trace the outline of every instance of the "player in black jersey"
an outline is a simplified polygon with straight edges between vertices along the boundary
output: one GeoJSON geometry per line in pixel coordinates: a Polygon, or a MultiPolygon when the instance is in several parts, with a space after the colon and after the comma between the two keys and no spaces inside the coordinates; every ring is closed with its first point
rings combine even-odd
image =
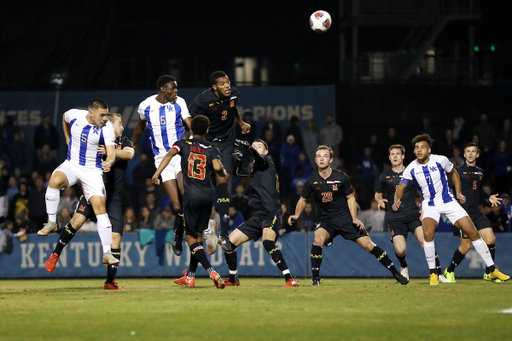
{"type": "MultiPolygon", "coordinates": [[[[460,204],[469,215],[480,235],[486,243],[494,262],[496,248],[495,243],[496,239],[490,222],[482,212],[479,206],[480,198],[484,198],[490,202],[493,206],[497,206],[502,199],[497,197],[499,194],[489,195],[482,188],[483,171],[480,167],[476,166],[476,160],[479,156],[479,149],[477,144],[471,142],[465,145],[464,151],[465,163],[456,168],[460,178],[461,184],[461,192],[466,197],[466,201],[460,204]]],[[[456,282],[454,274],[455,267],[459,265],[471,248],[471,241],[468,236],[456,227],[453,234],[460,237],[461,245],[454,253],[451,263],[444,272],[445,276],[453,283],[456,282]]],[[[502,282],[500,279],[493,279],[490,273],[489,267],[487,267],[483,278],[488,281],[502,282]]]]}
{"type": "MultiPolygon", "coordinates": [[[[122,202],[122,191],[125,173],[128,161],[132,159],[134,155],[134,150],[132,142],[126,137],[121,136],[124,129],[122,122],[122,118],[120,114],[109,113],[107,117],[112,124],[116,139],[114,143],[116,160],[110,172],[103,174],[107,200],[107,212],[112,225],[112,247],[111,251],[117,262],[108,264],[107,269],[107,279],[104,285],[104,289],[113,290],[124,290],[116,284],[115,277],[121,256],[121,237],[123,233],[123,223],[124,225],[122,202]]],[[[63,249],[71,240],[75,234],[83,225],[87,220],[95,217],[92,207],[82,195],[76,207],[71,221],[62,229],[59,240],[52,254],[46,262],[46,270],[53,273],[57,262],[63,249]]],[[[101,145],[98,149],[99,154],[105,155],[105,147],[101,145]]]]}
{"type": "Polygon", "coordinates": [[[197,96],[189,107],[189,111],[192,117],[199,115],[204,115],[209,118],[210,122],[209,132],[206,136],[206,141],[219,148],[221,161],[228,173],[226,177],[216,176],[217,209],[221,219],[221,238],[223,250],[229,251],[228,235],[229,225],[229,213],[230,195],[228,183],[232,169],[233,125],[236,119],[242,130],[242,133],[246,134],[250,131],[251,127],[248,123],[244,122],[240,116],[237,109],[237,103],[240,95],[238,89],[232,85],[226,73],[222,71],[216,71],[211,74],[210,79],[211,88],[207,89],[197,96]]]}
{"type": "Polygon", "coordinates": [[[240,286],[237,271],[237,259],[236,248],[247,241],[262,238],[263,245],[281,271],[286,282],[285,287],[299,287],[298,283],[291,275],[287,265],[281,252],[276,246],[279,230],[282,226],[283,211],[281,207],[278,176],[274,164],[268,156],[268,145],[262,140],[256,139],[251,146],[248,142],[236,139],[235,146],[247,148],[254,160],[254,166],[249,173],[240,170],[243,157],[243,153],[237,149],[235,153],[237,161],[236,168],[236,175],[247,177],[252,177],[252,198],[248,203],[255,211],[252,217],[240,225],[229,235],[230,251],[225,251],[225,257],[230,273],[229,279],[225,281],[227,286],[240,286]]]}
{"type": "MultiPolygon", "coordinates": [[[[405,156],[405,147],[399,144],[394,144],[389,147],[389,159],[391,163],[391,168],[382,172],[376,185],[375,192],[375,198],[380,208],[386,208],[386,203],[388,203],[385,220],[386,225],[390,230],[391,238],[395,248],[395,254],[401,265],[401,269],[400,273],[405,277],[409,279],[408,267],[406,260],[406,241],[408,232],[413,233],[423,249],[424,236],[420,219],[420,210],[416,203],[417,188],[411,182],[405,189],[401,206],[401,210],[395,211],[391,209],[394,202],[394,194],[402,178],[405,167],[403,163],[405,156]]],[[[436,269],[440,282],[447,283],[451,282],[443,276],[437,252],[435,256],[436,264],[436,269]]]]}
{"type": "Polygon", "coordinates": [[[214,172],[221,177],[226,176],[226,172],[220,160],[218,148],[207,143],[204,138],[208,131],[209,121],[203,114],[192,118],[191,127],[193,134],[193,139],[176,141],[173,146],[164,157],[152,178],[153,183],[160,185],[159,176],[175,155],[179,154],[181,158],[181,165],[183,176],[184,195],[183,200],[183,210],[185,218],[185,225],[186,237],[192,256],[190,261],[188,274],[183,278],[184,282],[178,284],[184,284],[188,286],[195,286],[195,273],[198,263],[202,264],[217,288],[223,289],[225,285],[219,274],[213,269],[203,248],[203,232],[208,228],[215,193],[215,189],[212,183],[212,179],[214,172]]]}
{"type": "Polygon", "coordinates": [[[311,251],[311,261],[313,278],[311,286],[320,286],[320,268],[322,261],[322,249],[324,245],[330,245],[335,236],[340,235],[345,239],[352,240],[376,257],[380,263],[386,267],[393,275],[395,279],[403,285],[407,284],[409,280],[400,274],[385,251],[372,242],[363,224],[357,217],[357,208],[352,186],[348,177],[345,173],[334,170],[330,166],[333,160],[333,152],[330,147],[322,145],[317,148],[315,160],[318,170],[309,177],[304,185],[301,199],[297,203],[294,215],[289,216],[289,224],[295,223],[306,206],[306,200],[312,195],[318,208],[319,222],[315,230],[315,236],[311,251]]]}

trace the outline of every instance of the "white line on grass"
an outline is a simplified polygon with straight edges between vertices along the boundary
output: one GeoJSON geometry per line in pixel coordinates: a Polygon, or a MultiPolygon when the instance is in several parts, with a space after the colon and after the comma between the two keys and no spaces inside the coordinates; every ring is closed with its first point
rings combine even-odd
{"type": "Polygon", "coordinates": [[[512,308],[511,309],[507,309],[500,311],[503,313],[512,313],[512,308]]]}

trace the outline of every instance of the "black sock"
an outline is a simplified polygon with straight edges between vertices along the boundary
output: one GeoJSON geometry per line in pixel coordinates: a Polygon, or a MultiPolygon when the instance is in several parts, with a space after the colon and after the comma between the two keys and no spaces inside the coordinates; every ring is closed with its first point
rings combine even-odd
{"type": "Polygon", "coordinates": [[[375,245],[371,252],[377,259],[382,265],[384,265],[394,276],[399,273],[391,260],[385,251],[379,247],[380,246],[375,245]]]}
{"type": "Polygon", "coordinates": [[[217,209],[220,217],[221,225],[221,236],[228,237],[229,233],[229,211],[230,199],[228,187],[228,183],[222,183],[216,187],[217,203],[217,209]]]}
{"type": "Polygon", "coordinates": [[[184,239],[183,238],[184,230],[184,226],[183,221],[184,221],[182,212],[181,213],[177,215],[176,219],[175,228],[176,226],[175,231],[174,238],[184,239]]]}
{"type": "Polygon", "coordinates": [[[191,252],[192,256],[196,258],[199,263],[203,266],[208,273],[209,274],[213,271],[211,264],[208,259],[204,250],[203,246],[198,242],[193,244],[189,247],[191,252]]]}
{"type": "MultiPolygon", "coordinates": [[[[496,248],[495,244],[487,244],[488,248],[492,258],[492,259],[494,263],[495,258],[495,254],[496,248]]],[[[492,272],[489,267],[486,267],[486,273],[488,273],[492,272]]]]}
{"type": "MultiPolygon", "coordinates": [[[[190,258],[189,269],[188,273],[195,273],[197,269],[198,263],[199,263],[196,257],[192,257],[190,258]]],[[[191,276],[190,278],[192,278],[191,276]]]]}
{"type": "MultiPolygon", "coordinates": [[[[115,264],[107,265],[107,281],[104,283],[111,283],[115,278],[119,264],[118,262],[117,264],[115,264]]],[[[111,252],[114,257],[119,260],[121,259],[121,250],[120,248],[118,249],[111,249],[111,252]]]]}
{"type": "Polygon", "coordinates": [[[465,255],[460,252],[458,248],[454,253],[453,257],[450,264],[447,269],[447,272],[454,272],[455,268],[464,260],[465,256],[465,255]]]}
{"type": "Polygon", "coordinates": [[[399,256],[396,252],[395,255],[399,261],[400,264],[402,268],[407,268],[406,256],[405,255],[403,256],[399,256]]]}
{"type": "Polygon", "coordinates": [[[229,275],[229,282],[234,283],[238,282],[237,265],[237,259],[236,246],[233,245],[233,251],[229,252],[224,252],[225,259],[226,263],[228,266],[230,274],[229,275]]]}
{"type": "Polygon", "coordinates": [[[60,233],[60,237],[55,247],[54,252],[55,253],[60,256],[61,253],[63,249],[71,240],[74,236],[77,231],[71,225],[71,223],[67,223],[60,233]]]}
{"type": "Polygon", "coordinates": [[[276,241],[269,240],[265,240],[264,239],[263,244],[268,253],[271,255],[272,259],[276,264],[279,269],[280,269],[284,276],[286,281],[287,281],[292,277],[283,256],[281,251],[276,247],[275,242],[276,241]]]}
{"type": "Polygon", "coordinates": [[[439,257],[436,251],[435,256],[435,268],[436,272],[438,275],[442,275],[443,274],[440,263],[439,257]]]}
{"type": "Polygon", "coordinates": [[[320,277],[319,272],[320,274],[320,268],[322,261],[322,247],[320,246],[312,245],[311,252],[311,256],[310,254],[311,259],[312,273],[312,277],[315,278],[319,279],[320,277]]]}

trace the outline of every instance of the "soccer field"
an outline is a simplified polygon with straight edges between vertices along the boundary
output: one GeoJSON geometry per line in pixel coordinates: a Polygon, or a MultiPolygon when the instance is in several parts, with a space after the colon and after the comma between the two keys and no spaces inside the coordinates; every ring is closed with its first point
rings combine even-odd
{"type": "Polygon", "coordinates": [[[177,286],[172,279],[120,279],[119,283],[126,291],[104,291],[101,279],[51,280],[0,280],[0,340],[190,340],[338,340],[342,338],[350,340],[474,340],[509,339],[512,331],[512,315],[501,311],[512,308],[512,293],[510,283],[495,284],[479,280],[457,280],[457,284],[447,284],[431,287],[427,279],[414,279],[405,287],[390,279],[323,279],[321,287],[309,287],[310,279],[299,279],[300,288],[283,288],[284,281],[280,278],[241,278],[241,286],[219,290],[214,288],[210,279],[199,278],[194,289],[177,286]]]}

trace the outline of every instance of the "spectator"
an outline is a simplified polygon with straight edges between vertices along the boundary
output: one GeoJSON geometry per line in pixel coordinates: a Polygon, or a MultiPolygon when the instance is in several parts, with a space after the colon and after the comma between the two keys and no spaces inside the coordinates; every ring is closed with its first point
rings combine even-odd
{"type": "Polygon", "coordinates": [[[19,192],[15,194],[12,200],[12,204],[10,208],[9,209],[9,217],[10,217],[14,218],[16,214],[24,210],[27,210],[27,207],[29,195],[28,187],[26,183],[27,182],[20,182],[19,187],[19,192]]]}
{"type": "Polygon", "coordinates": [[[282,147],[281,152],[283,159],[284,169],[287,170],[287,174],[291,174],[291,170],[294,169],[298,162],[298,157],[301,151],[300,147],[295,143],[295,139],[293,135],[288,135],[286,139],[286,144],[282,147]]]}
{"type": "Polygon", "coordinates": [[[247,134],[243,134],[239,124],[235,124],[235,129],[235,135],[236,139],[246,140],[247,141],[251,143],[256,139],[256,125],[253,119],[253,113],[251,108],[245,108],[244,111],[243,118],[244,122],[251,125],[251,129],[250,130],[247,134]]]}
{"type": "Polygon", "coordinates": [[[281,207],[283,212],[283,217],[281,229],[278,232],[280,236],[286,233],[293,232],[294,230],[293,226],[289,225],[288,223],[288,219],[290,215],[290,212],[287,205],[283,203],[281,203],[281,207]]]}
{"type": "Polygon", "coordinates": [[[61,208],[66,207],[70,212],[74,212],[74,211],[79,200],[78,199],[75,193],[74,187],[67,187],[63,192],[61,196],[59,205],[61,208]]]}
{"type": "Polygon", "coordinates": [[[71,215],[69,209],[66,207],[62,207],[58,216],[57,223],[58,221],[58,226],[59,232],[63,227],[64,229],[65,225],[71,221],[71,215]]]}
{"type": "Polygon", "coordinates": [[[268,153],[273,161],[277,171],[279,174],[281,171],[281,163],[280,142],[276,141],[274,137],[274,132],[271,130],[266,130],[265,133],[263,140],[267,143],[268,147],[268,153]]]}
{"type": "Polygon", "coordinates": [[[454,146],[453,149],[453,155],[450,159],[450,160],[454,165],[454,167],[457,167],[463,165],[465,161],[464,160],[461,155],[461,152],[459,147],[458,146],[454,146]]]}
{"type": "Polygon", "coordinates": [[[3,148],[1,144],[0,145],[0,168],[1,170],[8,169],[6,170],[11,170],[12,168],[10,157],[8,153],[3,150],[6,150],[4,146],[3,148]]]}
{"type": "MultiPolygon", "coordinates": [[[[374,133],[373,133],[370,138],[370,142],[369,147],[371,149],[371,153],[374,157],[374,159],[375,163],[379,170],[379,171],[383,169],[385,164],[385,158],[384,156],[388,154],[387,147],[378,141],[378,136],[374,133]]],[[[340,165],[336,166],[336,167],[332,166],[333,168],[338,169],[340,165]]]]}
{"type": "Polygon", "coordinates": [[[494,173],[495,177],[494,182],[494,186],[495,190],[499,193],[504,193],[509,192],[510,179],[511,169],[511,153],[507,149],[506,143],[503,139],[499,143],[499,148],[494,154],[492,158],[492,162],[494,167],[494,173]]]}
{"type": "Polygon", "coordinates": [[[13,233],[24,231],[27,233],[36,233],[39,229],[33,222],[28,219],[27,215],[27,211],[28,210],[24,209],[15,214],[15,219],[13,233]]]}
{"type": "Polygon", "coordinates": [[[44,176],[47,172],[51,172],[56,169],[58,165],[55,157],[50,154],[50,148],[48,144],[44,144],[40,152],[35,156],[33,169],[41,176],[44,176]]]}
{"type": "Polygon", "coordinates": [[[512,151],[512,137],[511,126],[511,122],[510,118],[506,118],[503,122],[503,127],[501,131],[499,132],[498,137],[499,140],[503,140],[506,142],[507,148],[508,151],[512,151]]]}
{"type": "Polygon", "coordinates": [[[174,215],[170,206],[166,206],[161,213],[157,215],[154,224],[154,229],[157,230],[174,230],[175,220],[176,220],[176,216],[174,215]]]}
{"type": "Polygon", "coordinates": [[[18,193],[19,191],[16,181],[16,180],[12,175],[9,179],[8,186],[9,186],[6,192],[8,199],[9,206],[10,205],[12,205],[12,201],[14,197],[14,195],[18,193]]]}
{"type": "Polygon", "coordinates": [[[45,188],[48,188],[49,183],[52,173],[53,172],[47,172],[45,175],[45,180],[44,184],[45,188]]]}
{"type": "Polygon", "coordinates": [[[294,193],[292,193],[290,203],[291,207],[296,207],[296,205],[299,200],[302,196],[302,193],[304,185],[305,182],[301,181],[297,181],[295,184],[294,189],[294,193]]]}
{"type": "Polygon", "coordinates": [[[88,219],[82,226],[79,231],[79,232],[84,233],[97,232],[98,230],[97,223],[94,218],[91,219],[88,219]]]}
{"type": "Polygon", "coordinates": [[[487,214],[486,215],[490,222],[494,233],[504,232],[508,232],[509,220],[505,211],[501,208],[500,204],[496,206],[492,206],[491,208],[491,212],[487,214]]]}
{"type": "Polygon", "coordinates": [[[455,141],[454,137],[453,136],[453,132],[451,129],[447,129],[445,133],[445,136],[443,140],[439,142],[438,148],[436,148],[436,154],[442,155],[448,157],[446,158],[451,158],[453,155],[453,150],[455,146],[460,147],[455,141]]]}
{"type": "MultiPolygon", "coordinates": [[[[306,179],[312,174],[313,170],[313,169],[307,159],[306,153],[302,151],[299,153],[298,160],[298,164],[296,165],[300,165],[302,167],[303,175],[306,179]]],[[[334,160],[333,163],[335,162],[334,160]]],[[[296,175],[291,175],[294,176],[296,175]]]]}
{"type": "MultiPolygon", "coordinates": [[[[275,121],[275,120],[272,114],[268,116],[266,121],[263,125],[262,132],[263,130],[264,134],[262,138],[268,145],[268,141],[266,140],[267,136],[267,132],[268,130],[272,131],[273,141],[277,143],[277,146],[279,150],[281,148],[282,140],[282,131],[279,123],[275,121]]],[[[270,149],[269,152],[270,154],[270,149]]]]}
{"type": "Polygon", "coordinates": [[[329,146],[334,149],[335,148],[339,148],[343,140],[343,132],[341,127],[334,122],[333,115],[327,114],[325,118],[326,120],[326,125],[321,129],[319,138],[320,144],[329,146]]]}
{"type": "Polygon", "coordinates": [[[0,227],[0,253],[8,254],[12,254],[13,248],[13,239],[14,235],[13,234],[14,224],[12,220],[6,220],[0,227]]]}
{"type": "Polygon", "coordinates": [[[42,228],[47,221],[48,217],[46,210],[46,204],[45,197],[46,191],[42,177],[38,177],[35,182],[35,187],[29,194],[27,206],[28,210],[29,218],[38,228],[42,228]]]}
{"type": "Polygon", "coordinates": [[[239,227],[244,221],[244,219],[241,213],[237,211],[235,207],[230,205],[229,209],[229,213],[230,219],[229,224],[230,226],[229,231],[230,233],[235,229],[239,227]]]}
{"type": "MultiPolygon", "coordinates": [[[[386,156],[387,154],[387,148],[390,148],[388,147],[395,144],[399,144],[404,145],[400,139],[398,138],[396,130],[394,127],[390,127],[388,130],[387,137],[384,144],[385,154],[386,156]]],[[[385,158],[385,162],[389,163],[389,159],[387,158],[385,158]]]]}
{"type": "Polygon", "coordinates": [[[301,164],[297,164],[295,168],[296,169],[292,172],[292,176],[291,185],[292,190],[296,189],[296,187],[299,183],[303,185],[306,181],[308,177],[304,172],[301,164]]]}
{"type": "Polygon", "coordinates": [[[511,206],[510,197],[507,193],[503,193],[501,196],[502,199],[501,206],[508,218],[509,223],[507,231],[510,232],[512,232],[512,228],[511,230],[512,224],[512,210],[511,206]]]}
{"type": "Polygon", "coordinates": [[[23,140],[23,134],[20,132],[15,132],[13,140],[11,146],[10,152],[10,156],[12,167],[22,168],[25,166],[27,158],[27,154],[25,142],[23,140]]]}
{"type": "Polygon", "coordinates": [[[248,196],[244,194],[244,187],[241,183],[236,186],[236,194],[232,196],[230,200],[230,204],[235,207],[236,210],[240,212],[243,216],[245,220],[249,219],[249,208],[248,201],[249,203],[249,198],[248,196]]]}
{"type": "Polygon", "coordinates": [[[311,232],[315,230],[317,218],[312,205],[311,203],[307,202],[304,211],[301,215],[297,221],[297,230],[298,230],[302,233],[304,233],[311,232]]]}
{"type": "Polygon", "coordinates": [[[143,206],[141,210],[140,218],[139,223],[139,229],[154,229],[153,220],[154,220],[153,215],[151,211],[147,206],[143,206]]]}
{"type": "Polygon", "coordinates": [[[128,232],[132,231],[135,232],[139,230],[137,217],[136,217],[134,209],[131,207],[127,207],[125,211],[124,218],[123,232],[128,232]]]}
{"type": "Polygon", "coordinates": [[[478,136],[482,147],[480,150],[480,158],[482,161],[482,167],[484,171],[484,174],[489,173],[491,169],[493,150],[495,142],[496,136],[496,130],[494,126],[488,122],[488,118],[486,114],[481,114],[480,119],[481,120],[480,124],[476,125],[474,129],[474,134],[478,136]]]}
{"type": "Polygon", "coordinates": [[[45,145],[49,146],[51,153],[54,158],[57,158],[58,154],[59,142],[59,135],[56,127],[52,123],[52,115],[46,114],[43,119],[42,123],[36,128],[34,135],[34,148],[38,153],[41,151],[41,147],[45,145]]]}
{"type": "Polygon", "coordinates": [[[307,128],[303,134],[303,138],[305,150],[306,155],[311,166],[311,167],[315,168],[316,166],[315,162],[316,150],[319,144],[319,138],[317,130],[316,125],[313,119],[312,119],[307,122],[307,128]]]}
{"type": "Polygon", "coordinates": [[[0,126],[0,145],[3,150],[8,151],[11,149],[11,144],[14,138],[14,134],[17,132],[17,128],[14,126],[14,122],[12,116],[5,115],[4,118],[3,125],[0,126]]]}
{"type": "Polygon", "coordinates": [[[295,116],[293,116],[290,121],[290,125],[286,131],[285,136],[289,136],[290,135],[294,136],[295,140],[295,144],[301,149],[304,150],[304,143],[301,131],[299,125],[299,117],[295,116]]]}
{"type": "Polygon", "coordinates": [[[435,141],[439,141],[440,137],[439,130],[438,128],[432,125],[429,117],[426,116],[422,118],[422,123],[421,127],[417,130],[417,135],[428,134],[435,141]]]}
{"type": "Polygon", "coordinates": [[[144,206],[148,208],[150,211],[153,217],[156,217],[160,212],[161,214],[161,209],[158,204],[157,206],[155,195],[154,192],[150,192],[146,194],[146,201],[144,206]]]}
{"type": "Polygon", "coordinates": [[[371,202],[371,208],[362,212],[362,214],[365,214],[371,223],[371,227],[369,231],[365,225],[365,229],[367,229],[367,231],[376,232],[381,232],[385,231],[384,228],[385,214],[386,214],[384,210],[379,209],[378,204],[375,200],[376,199],[372,199],[371,202]]]}
{"type": "Polygon", "coordinates": [[[454,126],[452,130],[453,132],[454,143],[458,145],[460,149],[464,149],[465,146],[468,141],[468,136],[465,126],[464,128],[465,120],[461,117],[455,117],[453,123],[454,126]]]}
{"type": "Polygon", "coordinates": [[[378,174],[371,152],[370,148],[366,147],[364,150],[364,154],[362,158],[360,163],[359,168],[361,172],[360,179],[361,188],[360,199],[360,203],[362,208],[366,207],[370,207],[371,198],[373,197],[373,193],[375,181],[376,174],[378,174]]]}

